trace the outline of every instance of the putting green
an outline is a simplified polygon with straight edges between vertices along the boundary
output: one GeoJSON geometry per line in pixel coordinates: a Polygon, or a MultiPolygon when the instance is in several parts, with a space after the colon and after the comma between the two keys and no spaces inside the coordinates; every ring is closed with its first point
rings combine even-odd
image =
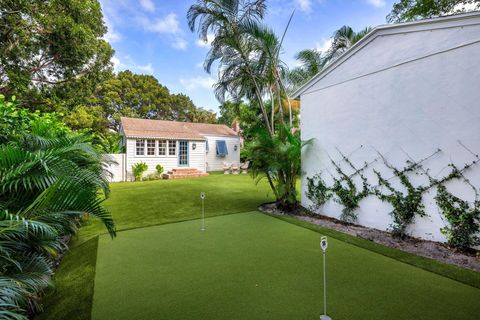
{"type": "MultiPolygon", "coordinates": [[[[318,319],[323,307],[322,292],[322,260],[319,245],[320,234],[256,212],[207,218],[207,231],[201,232],[199,220],[190,221],[120,232],[118,237],[112,241],[107,235],[100,238],[97,262],[92,316],[93,320],[116,319],[159,319],[178,320],[206,319],[210,320],[241,319],[318,319]]],[[[333,319],[363,320],[386,319],[477,319],[480,312],[480,290],[355,246],[330,238],[327,256],[328,280],[328,312],[333,319]]]]}

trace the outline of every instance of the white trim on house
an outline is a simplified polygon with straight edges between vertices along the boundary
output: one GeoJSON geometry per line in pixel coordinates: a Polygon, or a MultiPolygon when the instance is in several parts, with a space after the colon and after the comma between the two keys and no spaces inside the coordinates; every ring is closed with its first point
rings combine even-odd
{"type": "Polygon", "coordinates": [[[186,168],[194,168],[202,172],[222,170],[224,162],[240,162],[240,137],[231,129],[222,125],[216,125],[185,123],[180,122],[147,120],[127,118],[122,118],[122,124],[119,131],[122,136],[122,140],[126,150],[125,162],[124,167],[126,171],[124,175],[128,181],[132,179],[131,168],[133,164],[140,162],[145,162],[148,166],[148,171],[144,174],[155,173],[157,164],[161,164],[166,172],[179,167],[186,168]],[[188,166],[180,165],[179,160],[179,141],[188,141],[188,166]],[[216,140],[224,140],[227,146],[228,154],[223,157],[216,156],[216,140]],[[149,140],[155,140],[154,154],[147,155],[148,145],[149,140]],[[165,141],[166,143],[164,156],[159,154],[159,141],[165,141]],[[143,144],[142,149],[144,154],[137,154],[137,140],[142,140],[143,144]],[[174,141],[175,147],[175,154],[170,153],[170,141],[174,141]],[[209,151],[206,151],[206,144],[209,143],[209,151]]]}

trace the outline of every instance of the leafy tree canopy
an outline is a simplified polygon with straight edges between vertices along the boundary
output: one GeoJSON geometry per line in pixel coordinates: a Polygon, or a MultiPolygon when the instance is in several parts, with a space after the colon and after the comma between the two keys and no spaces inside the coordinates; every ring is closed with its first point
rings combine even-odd
{"type": "Polygon", "coordinates": [[[387,22],[402,22],[415,20],[423,18],[429,18],[446,14],[457,13],[464,12],[480,8],[480,0],[400,0],[394,4],[393,9],[387,17],[387,22]]]}
{"type": "MultiPolygon", "coordinates": [[[[160,84],[156,78],[150,75],[143,75],[135,74],[128,70],[120,72],[115,76],[101,83],[96,89],[93,100],[90,104],[102,106],[104,114],[100,113],[92,119],[85,122],[87,126],[91,123],[99,123],[102,117],[109,120],[108,126],[115,131],[119,131],[120,119],[123,116],[138,117],[150,119],[155,119],[200,122],[215,122],[215,114],[211,112],[196,107],[189,97],[183,94],[171,94],[167,87],[160,84]]],[[[77,117],[72,116],[68,123],[73,123],[77,117]]],[[[77,128],[83,125],[77,124],[77,128]]]]}
{"type": "Polygon", "coordinates": [[[64,97],[85,96],[84,91],[91,91],[102,74],[110,71],[111,67],[110,59],[113,53],[112,47],[102,38],[106,31],[99,2],[95,0],[0,0],[0,93],[8,96],[15,95],[21,98],[22,104],[37,108],[42,107],[49,108],[64,97]]]}
{"type": "Polygon", "coordinates": [[[28,109],[17,107],[14,96],[10,101],[6,101],[3,95],[0,95],[0,144],[23,136],[26,134],[32,134],[47,138],[52,138],[62,136],[70,132],[70,130],[60,119],[60,115],[56,113],[42,113],[38,111],[32,112],[28,109]]]}

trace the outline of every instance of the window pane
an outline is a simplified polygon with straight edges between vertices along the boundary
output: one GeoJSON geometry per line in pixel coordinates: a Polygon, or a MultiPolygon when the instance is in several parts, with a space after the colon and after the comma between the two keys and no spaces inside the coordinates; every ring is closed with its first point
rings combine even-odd
{"type": "Polygon", "coordinates": [[[166,140],[159,140],[158,143],[158,155],[164,155],[162,156],[166,155],[166,140]]]}
{"type": "Polygon", "coordinates": [[[149,140],[151,139],[147,140],[147,155],[155,155],[155,140],[149,140]]]}
{"type": "Polygon", "coordinates": [[[143,139],[137,139],[136,142],[136,155],[144,155],[145,147],[145,140],[143,139]]]}
{"type": "Polygon", "coordinates": [[[176,155],[176,141],[172,140],[170,140],[168,141],[169,155],[176,155]]]}
{"type": "Polygon", "coordinates": [[[223,157],[227,155],[228,153],[228,152],[225,140],[217,140],[216,143],[216,152],[217,156],[223,157]]]}

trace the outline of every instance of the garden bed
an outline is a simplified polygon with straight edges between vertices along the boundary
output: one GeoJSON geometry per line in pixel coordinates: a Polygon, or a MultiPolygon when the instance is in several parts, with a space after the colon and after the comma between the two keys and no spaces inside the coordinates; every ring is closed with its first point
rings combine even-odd
{"type": "Polygon", "coordinates": [[[318,225],[387,246],[442,262],[480,272],[480,252],[473,250],[469,253],[460,252],[449,247],[442,243],[415,238],[411,237],[403,239],[394,237],[388,232],[353,224],[348,224],[336,219],[319,214],[315,214],[304,208],[300,207],[293,212],[286,212],[278,209],[274,203],[268,203],[260,206],[259,210],[270,214],[291,216],[303,221],[318,225]]]}

